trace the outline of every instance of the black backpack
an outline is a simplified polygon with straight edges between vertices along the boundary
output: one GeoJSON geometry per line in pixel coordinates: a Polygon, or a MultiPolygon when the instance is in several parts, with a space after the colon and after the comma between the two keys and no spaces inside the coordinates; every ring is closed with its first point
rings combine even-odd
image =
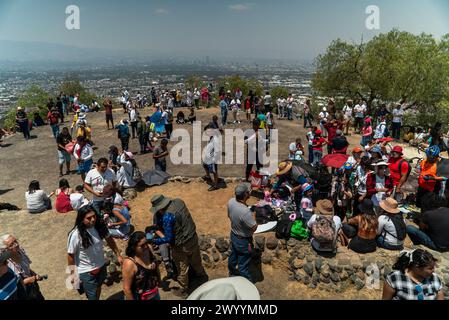
{"type": "Polygon", "coordinates": [[[403,241],[406,237],[407,234],[406,229],[406,225],[404,221],[403,220],[402,215],[394,215],[387,217],[393,222],[396,232],[397,236],[395,236],[387,231],[385,228],[383,229],[384,235],[389,234],[395,238],[400,241],[403,241]]]}
{"type": "Polygon", "coordinates": [[[262,207],[257,207],[255,208],[256,216],[256,220],[257,224],[265,224],[271,221],[277,221],[277,217],[276,217],[274,209],[270,206],[266,205],[262,207]]]}
{"type": "Polygon", "coordinates": [[[287,240],[290,239],[290,233],[293,222],[289,220],[280,220],[277,225],[276,227],[276,231],[275,235],[277,239],[283,239],[287,240]]]}

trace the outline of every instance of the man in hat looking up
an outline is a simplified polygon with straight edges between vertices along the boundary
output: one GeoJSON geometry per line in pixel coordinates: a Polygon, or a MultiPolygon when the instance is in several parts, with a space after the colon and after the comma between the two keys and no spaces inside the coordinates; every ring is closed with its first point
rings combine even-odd
{"type": "Polygon", "coordinates": [[[235,198],[230,199],[228,203],[228,216],[231,222],[231,233],[230,237],[231,241],[231,253],[228,259],[228,270],[230,276],[240,276],[244,277],[250,281],[253,281],[249,271],[249,267],[253,253],[253,235],[257,228],[255,212],[251,212],[246,203],[250,196],[251,188],[248,183],[242,183],[235,188],[235,198]]]}
{"type": "Polygon", "coordinates": [[[406,183],[408,178],[411,171],[411,167],[409,163],[403,158],[403,148],[399,146],[395,146],[390,153],[390,157],[388,161],[388,165],[390,172],[390,176],[393,180],[393,184],[396,188],[396,193],[401,193],[402,186],[406,183]]]}
{"type": "Polygon", "coordinates": [[[184,201],[180,199],[170,199],[160,194],[155,194],[151,200],[151,207],[150,211],[154,214],[152,222],[156,225],[160,225],[161,221],[163,227],[161,231],[164,236],[152,241],[156,244],[160,244],[169,243],[172,250],[173,260],[175,264],[178,274],[177,280],[181,286],[181,289],[174,292],[174,294],[183,297],[187,297],[187,292],[189,285],[189,269],[192,268],[197,277],[207,281],[208,277],[202,265],[198,241],[198,237],[196,231],[196,226],[184,201]],[[164,218],[167,213],[174,216],[174,219],[164,218]]]}
{"type": "Polygon", "coordinates": [[[392,198],[388,198],[380,202],[380,206],[384,213],[378,219],[379,222],[377,234],[378,235],[377,242],[378,246],[385,249],[390,250],[403,250],[403,244],[407,234],[406,229],[406,224],[398,207],[398,202],[392,198]]]}

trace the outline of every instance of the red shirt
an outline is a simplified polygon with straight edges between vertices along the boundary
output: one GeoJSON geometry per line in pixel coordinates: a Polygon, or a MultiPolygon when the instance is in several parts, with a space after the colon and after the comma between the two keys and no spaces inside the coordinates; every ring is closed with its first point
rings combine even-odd
{"type": "Polygon", "coordinates": [[[251,108],[251,104],[250,100],[246,100],[245,105],[246,110],[250,109],[251,108]]]}
{"type": "Polygon", "coordinates": [[[326,141],[327,140],[321,137],[319,137],[312,140],[314,141],[312,141],[313,145],[317,145],[319,145],[315,147],[315,146],[313,148],[313,150],[320,151],[322,152],[323,150],[322,145],[323,147],[323,145],[326,141]]]}
{"type": "Polygon", "coordinates": [[[390,173],[390,176],[393,181],[393,186],[398,186],[400,180],[402,176],[403,175],[408,173],[410,164],[402,158],[390,158],[388,161],[390,173]]]}
{"type": "Polygon", "coordinates": [[[108,115],[112,115],[112,104],[104,104],[105,110],[105,114],[108,115]]]}
{"type": "Polygon", "coordinates": [[[328,136],[329,144],[332,145],[332,141],[336,136],[336,131],[338,130],[338,126],[336,127],[330,124],[325,124],[324,126],[328,133],[328,136]]]}

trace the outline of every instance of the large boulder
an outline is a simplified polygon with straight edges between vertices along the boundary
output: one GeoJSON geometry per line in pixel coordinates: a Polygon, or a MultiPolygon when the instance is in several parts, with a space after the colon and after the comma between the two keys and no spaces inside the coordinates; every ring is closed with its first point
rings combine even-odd
{"type": "Polygon", "coordinates": [[[216,241],[215,246],[220,253],[226,252],[229,249],[230,245],[229,241],[226,239],[222,237],[220,237],[216,239],[216,241]]]}
{"type": "Polygon", "coordinates": [[[124,200],[129,201],[130,201],[134,199],[137,197],[137,193],[136,189],[132,188],[128,188],[123,191],[123,196],[124,200]]]}
{"type": "Polygon", "coordinates": [[[204,235],[200,235],[198,241],[199,243],[199,247],[201,251],[206,251],[212,247],[211,238],[208,236],[204,235]]]}
{"type": "Polygon", "coordinates": [[[264,236],[263,236],[257,235],[259,236],[255,236],[255,248],[260,251],[264,251],[265,247],[265,244],[266,240],[264,236]]]}
{"type": "Polygon", "coordinates": [[[278,246],[278,238],[277,240],[274,236],[270,236],[266,238],[266,245],[267,249],[271,250],[275,250],[278,246]]]}

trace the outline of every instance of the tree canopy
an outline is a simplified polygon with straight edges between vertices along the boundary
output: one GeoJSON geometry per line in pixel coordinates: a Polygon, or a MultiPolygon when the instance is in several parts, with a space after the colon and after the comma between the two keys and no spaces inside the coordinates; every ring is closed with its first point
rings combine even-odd
{"type": "Polygon", "coordinates": [[[318,56],[316,60],[316,73],[312,84],[315,94],[345,99],[349,98],[366,100],[370,107],[375,100],[383,102],[406,102],[410,105],[425,109],[430,108],[436,110],[442,101],[449,97],[449,34],[445,36],[439,41],[427,34],[415,35],[395,29],[386,34],[380,34],[368,42],[359,44],[346,42],[339,39],[332,42],[324,54],[318,56]]]}

